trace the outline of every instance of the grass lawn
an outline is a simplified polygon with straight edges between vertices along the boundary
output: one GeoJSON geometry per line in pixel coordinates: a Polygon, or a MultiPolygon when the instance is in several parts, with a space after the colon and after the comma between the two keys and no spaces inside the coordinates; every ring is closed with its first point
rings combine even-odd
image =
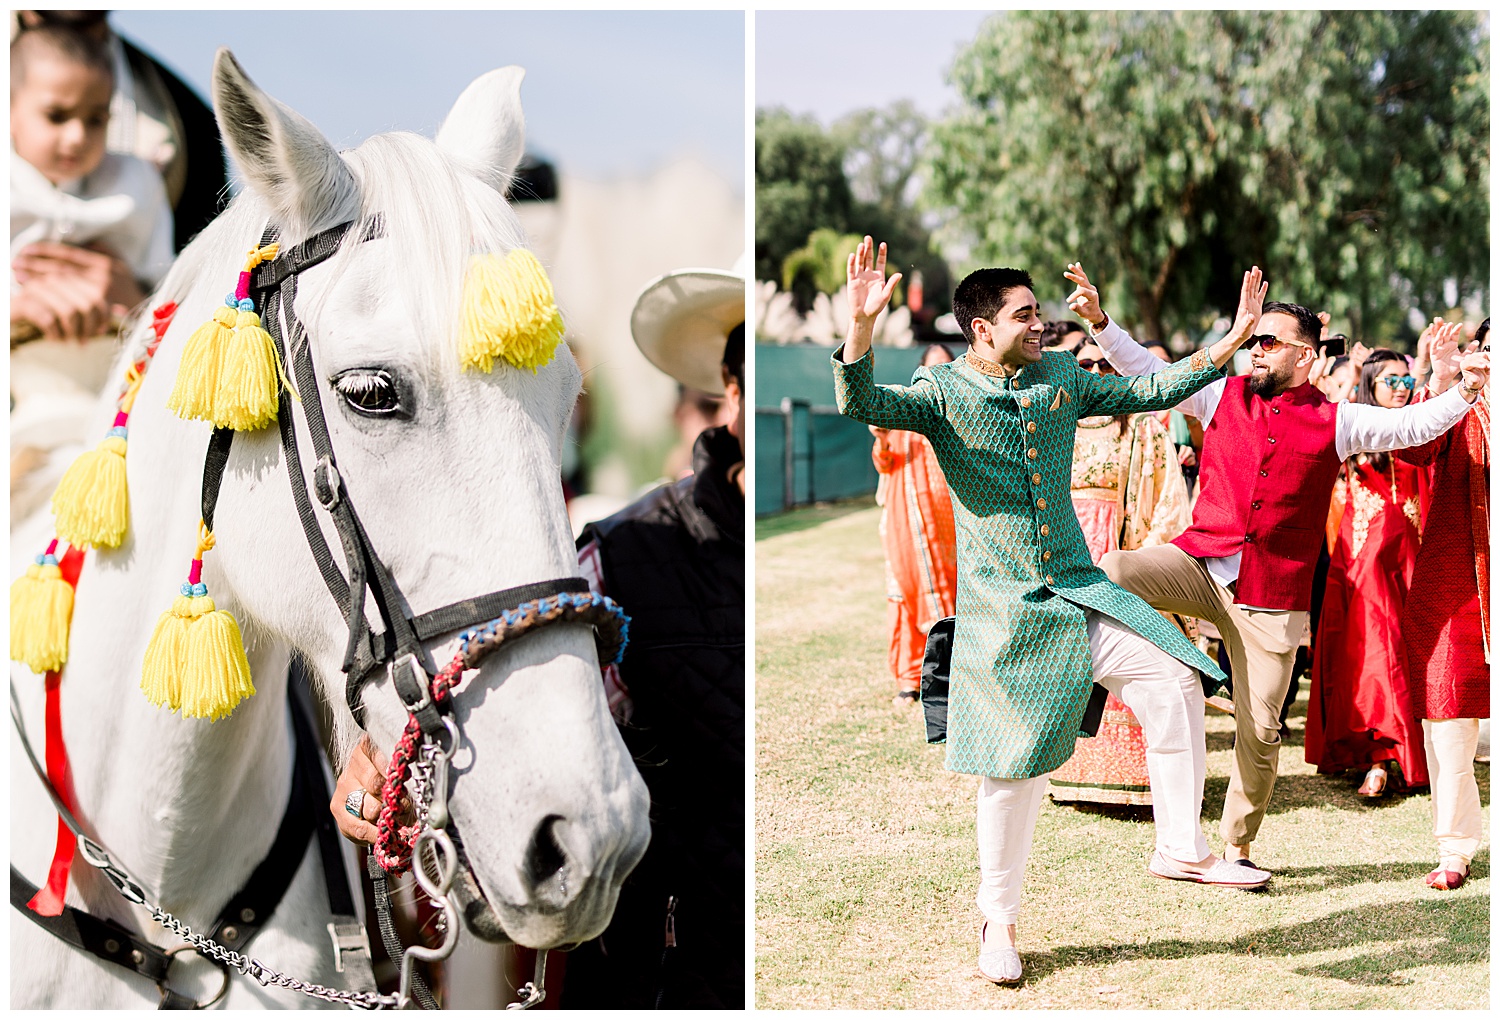
{"type": "MultiPolygon", "coordinates": [[[[1489,1002],[1489,847],[1486,839],[1462,891],[1429,891],[1420,880],[1436,863],[1427,795],[1395,796],[1370,804],[1355,796],[1355,778],[1320,777],[1301,758],[1306,695],[1295,705],[1279,783],[1252,856],[1276,874],[1268,892],[1254,893],[1163,881],[1146,874],[1153,825],[1124,809],[1084,810],[1044,801],[1026,876],[1019,932],[1026,978],[1019,988],[1001,988],[975,976],[979,923],[973,801],[978,779],[943,771],[941,747],[924,744],[920,712],[890,706],[878,510],[867,504],[793,512],[759,523],[756,550],[756,1006],[763,1008],[1321,1008],[1487,1009],[1489,1002]]],[[[1210,710],[1204,826],[1215,851],[1231,756],[1232,719],[1210,710]]],[[[1489,802],[1489,766],[1475,766],[1485,804],[1489,802]]]]}

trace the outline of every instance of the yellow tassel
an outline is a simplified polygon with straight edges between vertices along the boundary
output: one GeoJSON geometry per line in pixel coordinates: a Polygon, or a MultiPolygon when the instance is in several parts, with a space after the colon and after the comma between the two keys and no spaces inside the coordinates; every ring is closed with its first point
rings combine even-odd
{"type": "Polygon", "coordinates": [[[52,497],[52,508],[56,518],[56,534],[73,547],[118,547],[123,540],[128,527],[129,507],[126,462],[127,443],[121,428],[112,431],[98,447],[79,456],[67,470],[52,497]]]}
{"type": "Polygon", "coordinates": [[[531,252],[517,248],[502,256],[491,254],[473,258],[465,278],[459,354],[464,367],[489,372],[498,357],[517,367],[535,370],[551,361],[565,330],[546,271],[531,252]]]}
{"type": "Polygon", "coordinates": [[[213,533],[200,521],[200,536],[192,570],[173,606],[159,618],[143,662],[141,690],[155,704],[181,712],[184,717],[215,720],[228,716],[241,701],[255,693],[243,641],[237,622],[228,612],[217,610],[201,579],[202,554],[215,546],[213,533]]]}
{"type": "Polygon", "coordinates": [[[216,426],[225,426],[238,431],[258,429],[276,422],[279,373],[274,343],[255,311],[237,312],[233,334],[223,348],[212,420],[216,426]]]}
{"type": "Polygon", "coordinates": [[[150,701],[180,712],[185,717],[215,720],[228,716],[241,701],[255,693],[240,629],[230,613],[216,609],[211,596],[178,596],[171,609],[161,615],[147,650],[142,672],[141,689],[150,701]]]}
{"type": "Polygon", "coordinates": [[[239,313],[237,308],[225,305],[215,310],[211,319],[193,332],[185,346],[173,390],[168,400],[168,408],[184,419],[212,420],[220,366],[225,346],[230,340],[239,313]]]}
{"type": "Polygon", "coordinates": [[[70,621],[74,595],[73,587],[64,580],[54,557],[46,556],[28,567],[25,575],[14,582],[10,592],[10,658],[23,663],[38,674],[61,669],[67,659],[70,621]]]}
{"type": "Polygon", "coordinates": [[[186,717],[215,720],[228,716],[241,701],[255,693],[241,633],[236,621],[228,612],[214,609],[212,600],[205,596],[207,610],[188,626],[186,664],[181,693],[182,714],[186,717]]]}
{"type": "Polygon", "coordinates": [[[179,595],[170,609],[159,617],[143,661],[141,689],[151,703],[168,706],[175,712],[181,705],[181,678],[185,669],[187,640],[187,628],[193,616],[192,598],[179,595]]]}

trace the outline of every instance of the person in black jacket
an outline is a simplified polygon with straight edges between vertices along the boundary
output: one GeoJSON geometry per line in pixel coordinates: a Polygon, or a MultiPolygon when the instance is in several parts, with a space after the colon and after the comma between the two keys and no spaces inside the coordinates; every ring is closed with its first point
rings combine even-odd
{"type": "Polygon", "coordinates": [[[588,525],[578,540],[584,574],[630,614],[630,643],[616,677],[606,677],[623,736],[650,791],[652,836],[646,855],[623,885],[613,921],[603,935],[567,954],[561,1008],[744,1008],[744,836],[745,546],[743,278],[731,274],[688,271],[658,280],[643,292],[632,318],[632,333],[647,358],[687,387],[725,394],[725,424],[707,429],[696,439],[692,475],[654,491],[607,519],[588,525]]]}

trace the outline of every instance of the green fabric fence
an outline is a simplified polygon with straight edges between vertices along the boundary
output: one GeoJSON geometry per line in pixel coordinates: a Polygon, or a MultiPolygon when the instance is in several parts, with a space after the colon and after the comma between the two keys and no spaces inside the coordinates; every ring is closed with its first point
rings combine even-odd
{"type": "MultiPolygon", "coordinates": [[[[756,515],[763,515],[811,502],[848,498],[875,491],[877,477],[871,458],[872,438],[866,426],[837,414],[830,361],[833,348],[808,344],[784,346],[755,345],[756,515]]],[[[875,380],[883,384],[908,384],[923,354],[921,348],[876,348],[875,380]]]]}

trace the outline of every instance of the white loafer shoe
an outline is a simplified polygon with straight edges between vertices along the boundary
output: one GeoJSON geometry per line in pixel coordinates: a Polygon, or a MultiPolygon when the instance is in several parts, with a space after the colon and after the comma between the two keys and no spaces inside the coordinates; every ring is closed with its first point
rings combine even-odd
{"type": "Polygon", "coordinates": [[[984,937],[986,925],[981,929],[981,944],[977,967],[980,976],[994,983],[1007,985],[1018,984],[1022,977],[1022,966],[1018,952],[1014,947],[1006,946],[988,950],[984,949],[984,937]]]}

